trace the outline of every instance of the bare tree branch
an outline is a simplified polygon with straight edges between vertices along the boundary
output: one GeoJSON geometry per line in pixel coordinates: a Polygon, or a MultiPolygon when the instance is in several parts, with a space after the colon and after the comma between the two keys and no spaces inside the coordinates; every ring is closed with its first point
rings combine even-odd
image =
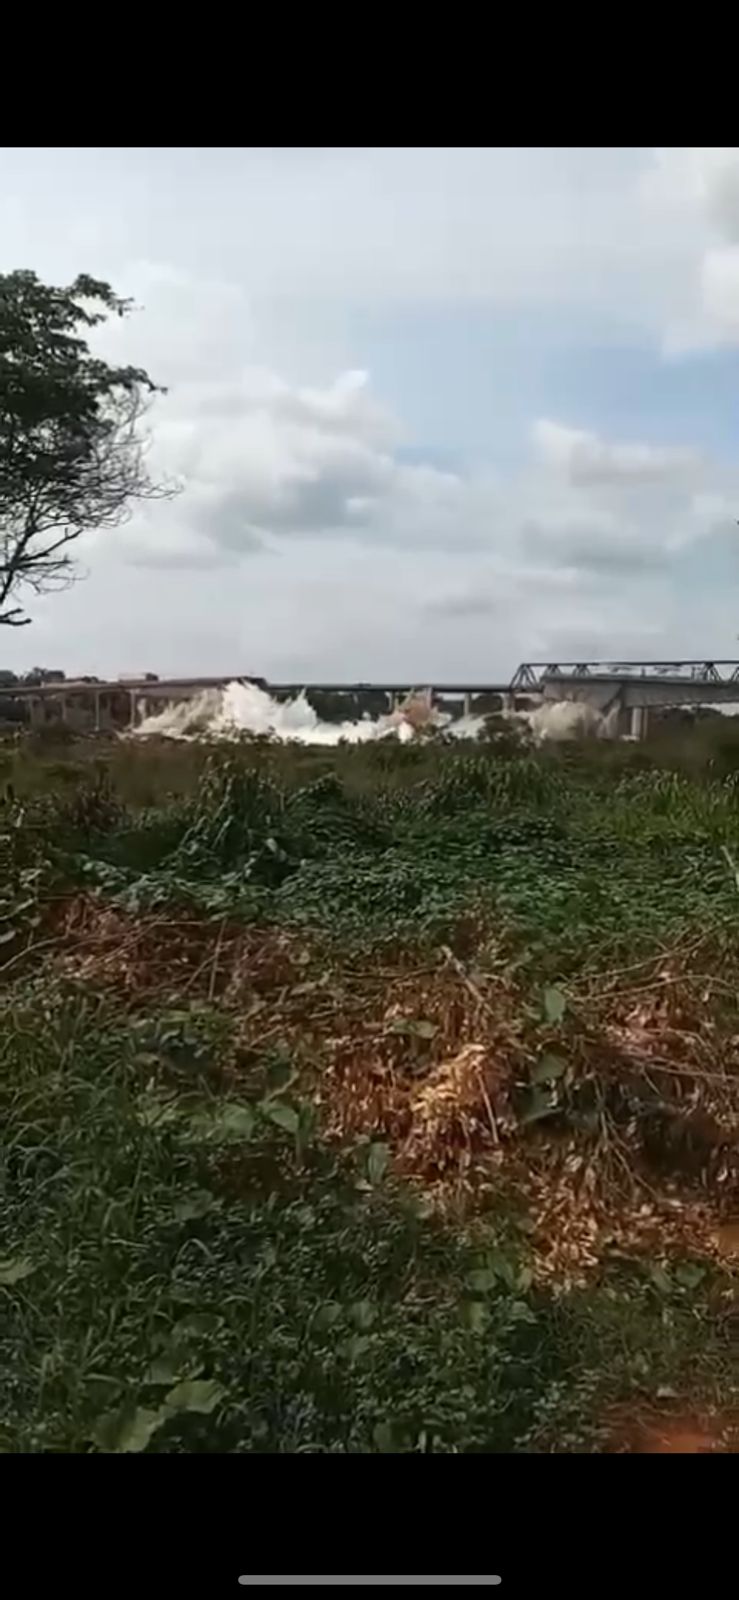
{"type": "Polygon", "coordinates": [[[9,611],[4,613],[0,613],[0,623],[14,627],[26,626],[30,624],[31,618],[22,615],[21,608],[14,608],[9,611]]]}

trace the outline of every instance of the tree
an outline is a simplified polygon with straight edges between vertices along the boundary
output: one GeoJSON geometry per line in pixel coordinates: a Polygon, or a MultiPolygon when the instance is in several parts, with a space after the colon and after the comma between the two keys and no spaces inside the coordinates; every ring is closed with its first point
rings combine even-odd
{"type": "Polygon", "coordinates": [[[70,547],[84,532],[119,526],[137,501],[171,496],[174,488],[153,483],[146,467],[147,440],[140,427],[153,396],[163,392],[142,368],[112,366],[91,353],[86,335],[109,316],[126,317],[133,302],[117,297],[108,284],[81,274],[69,288],[46,287],[30,270],[0,275],[0,623],[21,627],[31,621],[16,597],[25,587],[39,594],[71,582],[76,574],[70,547]]]}

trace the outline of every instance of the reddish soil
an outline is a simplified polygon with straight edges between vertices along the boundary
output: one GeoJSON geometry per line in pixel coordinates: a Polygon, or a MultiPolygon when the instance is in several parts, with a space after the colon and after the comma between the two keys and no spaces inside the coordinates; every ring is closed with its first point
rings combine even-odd
{"type": "Polygon", "coordinates": [[[625,1410],[613,1416],[614,1428],[609,1447],[609,1453],[684,1453],[739,1453],[739,1419],[735,1416],[717,1415],[706,1412],[662,1413],[645,1410],[641,1416],[628,1416],[625,1410]]]}

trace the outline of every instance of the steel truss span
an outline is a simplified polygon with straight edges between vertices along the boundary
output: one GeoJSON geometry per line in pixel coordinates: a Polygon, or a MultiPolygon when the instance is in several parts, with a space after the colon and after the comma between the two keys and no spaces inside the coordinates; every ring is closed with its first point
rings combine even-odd
{"type": "Polygon", "coordinates": [[[536,689],[544,683],[560,678],[569,679],[617,678],[622,679],[647,678],[653,681],[664,680],[711,684],[730,684],[739,682],[739,660],[684,659],[668,661],[606,661],[530,662],[521,664],[511,680],[511,687],[517,689],[536,689]]]}

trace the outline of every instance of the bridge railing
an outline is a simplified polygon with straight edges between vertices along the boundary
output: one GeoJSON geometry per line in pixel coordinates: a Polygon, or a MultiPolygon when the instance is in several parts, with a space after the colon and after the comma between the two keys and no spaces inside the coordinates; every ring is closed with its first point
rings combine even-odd
{"type": "Polygon", "coordinates": [[[538,688],[546,681],[561,678],[585,680],[598,677],[643,678],[655,679],[668,678],[709,684],[734,683],[739,681],[739,660],[684,659],[675,661],[607,661],[527,662],[520,665],[513,677],[511,687],[515,689],[538,688]]]}

